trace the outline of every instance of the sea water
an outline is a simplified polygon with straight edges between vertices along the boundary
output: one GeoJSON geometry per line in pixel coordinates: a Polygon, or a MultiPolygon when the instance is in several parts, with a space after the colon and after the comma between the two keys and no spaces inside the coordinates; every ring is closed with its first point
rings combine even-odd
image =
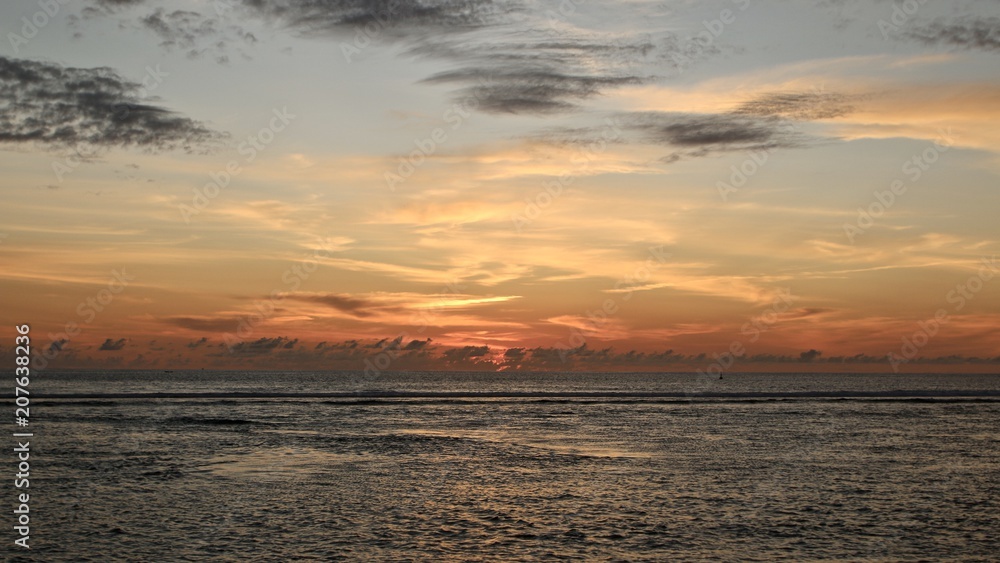
{"type": "Polygon", "coordinates": [[[830,561],[996,560],[1000,547],[1000,375],[877,375],[731,374],[721,381],[698,381],[694,374],[624,374],[428,373],[394,374],[175,371],[45,373],[32,382],[32,550],[5,549],[10,561],[404,561],[626,560],[631,561],[830,561]]]}

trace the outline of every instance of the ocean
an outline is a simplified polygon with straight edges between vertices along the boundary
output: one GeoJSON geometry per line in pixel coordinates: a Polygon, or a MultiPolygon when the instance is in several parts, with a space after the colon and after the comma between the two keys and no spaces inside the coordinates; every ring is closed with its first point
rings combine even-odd
{"type": "MultiPolygon", "coordinates": [[[[31,551],[5,547],[8,561],[516,561],[539,560],[656,561],[998,561],[1000,547],[1000,375],[727,374],[722,381],[698,381],[696,374],[570,373],[419,373],[399,374],[176,371],[40,373],[32,381],[31,551]]],[[[9,481],[4,488],[11,505],[15,492],[9,481]]]]}

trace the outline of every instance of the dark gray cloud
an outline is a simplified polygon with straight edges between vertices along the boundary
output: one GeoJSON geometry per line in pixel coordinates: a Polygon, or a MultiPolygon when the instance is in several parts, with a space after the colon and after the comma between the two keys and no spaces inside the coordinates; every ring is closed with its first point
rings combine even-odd
{"type": "Polygon", "coordinates": [[[821,139],[803,133],[800,122],[844,116],[855,110],[851,103],[861,97],[821,92],[793,93],[768,93],[741,104],[731,111],[712,114],[669,112],[636,112],[616,115],[602,126],[549,129],[529,137],[533,140],[551,144],[639,143],[674,147],[675,151],[660,160],[670,164],[682,159],[736,151],[764,151],[785,148],[804,147],[821,139]],[[618,128],[625,132],[619,135],[618,128]]]}
{"type": "Polygon", "coordinates": [[[457,94],[462,100],[471,100],[475,109],[495,113],[550,113],[574,109],[578,101],[591,97],[608,88],[641,82],[640,76],[611,69],[613,64],[647,56],[656,48],[650,39],[622,40],[616,37],[575,37],[562,33],[526,31],[499,39],[481,34],[469,38],[464,32],[526,20],[528,16],[521,3],[501,0],[449,0],[434,2],[407,0],[343,0],[330,2],[315,0],[287,0],[276,2],[244,0],[244,4],[257,14],[304,35],[350,38],[349,33],[360,34],[351,45],[357,49],[357,41],[397,41],[408,45],[409,55],[453,62],[457,69],[429,77],[425,82],[454,84],[459,87],[457,94]]]}
{"type": "Polygon", "coordinates": [[[350,340],[330,343],[326,341],[322,341],[315,346],[315,350],[343,349],[348,350],[354,350],[359,349],[360,343],[358,340],[350,340]]]}
{"type": "Polygon", "coordinates": [[[97,350],[104,351],[117,351],[123,349],[125,346],[127,341],[124,337],[117,340],[107,338],[100,346],[97,350]]]}
{"type": "MultiPolygon", "coordinates": [[[[230,347],[229,352],[235,355],[257,355],[266,354],[278,349],[293,349],[298,343],[298,339],[289,339],[285,337],[279,337],[271,338],[263,337],[256,340],[240,342],[230,347]]],[[[220,346],[225,346],[225,344],[220,344],[220,346]]]]}
{"type": "Polygon", "coordinates": [[[811,362],[821,356],[822,352],[815,349],[810,349],[810,350],[800,353],[799,360],[803,362],[811,362]]]}
{"type": "Polygon", "coordinates": [[[587,62],[604,66],[614,63],[622,65],[630,65],[640,60],[658,61],[657,56],[664,47],[647,34],[625,36],[603,33],[591,33],[587,34],[536,30],[520,32],[513,37],[504,36],[503,41],[479,36],[472,38],[419,38],[407,52],[412,55],[432,58],[475,61],[490,69],[493,65],[508,66],[529,66],[533,64],[583,68],[587,62]]]}
{"type": "Polygon", "coordinates": [[[488,354],[490,350],[489,347],[485,346],[465,346],[457,348],[446,349],[442,354],[442,358],[449,362],[461,362],[482,357],[488,354]]]}
{"type": "Polygon", "coordinates": [[[581,102],[614,88],[649,82],[653,77],[641,70],[644,65],[663,61],[664,44],[645,34],[626,35],[549,30],[529,30],[499,39],[485,38],[437,38],[421,40],[408,51],[410,55],[449,61],[457,68],[428,77],[424,82],[454,84],[458,86],[457,97],[467,108],[491,113],[548,114],[576,110],[581,102]]]}
{"type": "MultiPolygon", "coordinates": [[[[357,41],[395,41],[408,45],[408,55],[452,62],[456,69],[426,78],[425,83],[456,84],[458,98],[477,110],[492,113],[545,114],[575,110],[580,102],[615,87],[646,82],[648,76],[627,70],[634,62],[652,59],[661,47],[648,36],[626,36],[534,29],[533,25],[545,25],[520,2],[497,0],[448,0],[436,2],[409,0],[342,0],[338,1],[292,0],[269,2],[262,0],[244,0],[244,5],[257,14],[304,35],[350,38],[345,32],[361,35],[343,44],[358,48],[357,41]],[[495,28],[515,22],[527,23],[515,34],[480,33],[469,37],[465,32],[485,28],[495,28]]],[[[670,49],[683,49],[679,44],[670,49]]]]}
{"type": "MultiPolygon", "coordinates": [[[[510,16],[519,10],[520,2],[511,0],[227,0],[211,3],[218,17],[187,10],[167,10],[160,8],[134,21],[121,20],[124,27],[136,24],[155,33],[161,39],[163,47],[188,49],[189,56],[195,56],[213,47],[223,50],[234,38],[254,43],[257,39],[240,27],[231,23],[234,15],[258,19],[301,36],[348,38],[355,32],[363,34],[366,42],[383,39],[395,40],[411,37],[422,37],[463,32],[508,21],[510,16]],[[211,40],[215,45],[204,45],[211,40]]],[[[145,0],[91,0],[91,4],[81,12],[87,18],[121,14],[129,8],[146,4],[145,0]]]]}
{"type": "Polygon", "coordinates": [[[992,17],[982,17],[980,18],[966,18],[952,21],[938,20],[926,24],[908,28],[903,31],[904,37],[921,42],[928,45],[948,45],[964,49],[972,49],[990,51],[1000,51],[1000,18],[992,17]]]}
{"type": "MultiPolygon", "coordinates": [[[[713,362],[713,355],[706,353],[681,353],[670,349],[646,352],[633,349],[620,351],[611,347],[591,348],[585,344],[574,348],[561,347],[511,348],[505,351],[499,365],[490,355],[494,350],[485,345],[435,346],[431,339],[406,341],[402,336],[364,341],[352,340],[307,344],[287,337],[279,336],[240,342],[228,349],[226,343],[213,344],[204,338],[186,344],[186,349],[165,362],[180,368],[198,354],[215,359],[224,368],[231,360],[252,362],[257,368],[287,368],[291,366],[304,366],[317,369],[354,369],[387,351],[393,359],[391,370],[472,369],[493,371],[499,369],[544,370],[639,370],[688,372],[713,362]]],[[[763,353],[739,357],[737,365],[766,364],[800,364],[804,362],[829,366],[861,364],[888,366],[886,356],[863,354],[828,357],[815,348],[799,352],[763,353]]],[[[78,356],[65,339],[49,345],[51,351],[60,352],[54,364],[77,367],[106,365],[108,355],[78,356]]],[[[950,356],[912,358],[910,364],[1000,364],[1000,357],[950,356]]],[[[108,339],[98,346],[86,346],[83,350],[104,351],[120,351],[127,347],[127,338],[108,339]]],[[[0,359],[13,357],[13,347],[0,347],[0,359]]],[[[165,351],[163,347],[156,348],[150,341],[149,351],[165,351]]]]}
{"type": "Polygon", "coordinates": [[[533,66],[512,64],[505,66],[495,65],[484,68],[469,68],[437,74],[424,81],[428,83],[444,83],[475,84],[460,89],[459,95],[476,109],[491,113],[519,113],[542,114],[568,111],[577,108],[576,102],[595,96],[605,89],[632,84],[641,84],[646,80],[637,76],[588,75],[567,73],[547,64],[533,66]]]}
{"type": "Polygon", "coordinates": [[[688,148],[709,148],[721,150],[735,150],[749,148],[768,148],[791,144],[778,128],[781,123],[778,119],[767,117],[763,118],[728,114],[700,114],[658,113],[650,112],[629,115],[625,118],[628,126],[643,133],[647,140],[659,144],[665,144],[688,148]]]}
{"type": "MultiPolygon", "coordinates": [[[[455,69],[429,77],[423,82],[455,85],[457,98],[471,105],[471,109],[491,113],[548,114],[578,110],[581,102],[614,88],[648,82],[655,77],[636,69],[646,66],[662,71],[677,71],[721,51],[712,41],[684,40],[674,34],[601,33],[559,24],[562,17],[543,13],[544,6],[516,0],[232,0],[225,4],[233,13],[257,19],[300,36],[336,39],[344,56],[351,60],[372,42],[388,42],[403,45],[408,55],[448,62],[455,69]]],[[[220,61],[229,60],[225,50],[238,41],[256,41],[252,35],[217,18],[190,11],[158,9],[133,23],[156,34],[166,49],[185,49],[191,58],[212,51],[220,61]]],[[[123,2],[121,6],[135,5],[141,2],[123,2]]]]}
{"type": "Polygon", "coordinates": [[[380,31],[391,29],[402,29],[426,31],[458,32],[503,22],[518,9],[519,3],[506,0],[440,0],[436,1],[418,0],[243,0],[242,4],[258,15],[303,34],[312,35],[361,27],[372,24],[380,31]]]}
{"type": "Polygon", "coordinates": [[[112,147],[137,147],[153,150],[183,149],[190,152],[206,150],[225,136],[201,123],[140,99],[141,85],[124,79],[111,69],[102,67],[89,69],[64,67],[56,64],[0,57],[0,143],[35,143],[55,148],[83,145],[101,148],[112,147]]]}
{"type": "Polygon", "coordinates": [[[110,11],[137,6],[145,3],[147,0],[91,0],[94,5],[107,11],[110,11]]]}
{"type": "Polygon", "coordinates": [[[196,11],[158,8],[143,16],[137,14],[133,8],[146,4],[143,0],[115,2],[96,0],[77,15],[69,16],[70,26],[77,28],[74,37],[83,37],[84,30],[80,23],[84,20],[111,18],[118,21],[120,29],[136,29],[150,31],[160,40],[160,46],[169,51],[183,51],[188,58],[194,59],[206,55],[212,55],[217,63],[224,64],[229,62],[231,53],[236,52],[246,59],[251,57],[243,47],[257,42],[257,38],[242,27],[233,23],[233,18],[225,16],[221,4],[215,6],[221,10],[218,16],[206,15],[196,11]]]}
{"type": "Polygon", "coordinates": [[[288,297],[295,300],[322,304],[343,312],[349,313],[358,317],[366,317],[372,315],[367,309],[371,308],[375,305],[370,301],[353,297],[346,296],[335,294],[289,294],[288,297]]]}
{"type": "Polygon", "coordinates": [[[508,348],[504,353],[504,360],[510,362],[514,362],[519,361],[525,357],[526,353],[524,348],[508,348]]]}
{"type": "Polygon", "coordinates": [[[864,95],[851,95],[816,90],[805,92],[782,92],[766,93],[742,103],[732,111],[715,114],[694,114],[651,112],[629,114],[620,118],[630,128],[639,132],[645,142],[678,147],[678,150],[662,158],[662,162],[671,163],[686,158],[729,152],[764,151],[786,148],[804,148],[823,139],[805,134],[798,125],[803,122],[841,117],[851,114],[856,109],[853,103],[865,99],[864,95]]]}
{"type": "Polygon", "coordinates": [[[163,41],[160,46],[190,48],[194,46],[196,38],[214,31],[214,26],[211,20],[206,20],[197,12],[178,10],[167,12],[161,8],[140,19],[141,23],[148,29],[156,34],[163,41]]]}
{"type": "MultiPolygon", "coordinates": [[[[810,139],[799,131],[793,122],[778,116],[759,116],[736,113],[704,114],[659,112],[636,112],[617,116],[615,120],[626,133],[613,138],[612,142],[621,142],[660,145],[675,148],[674,152],[662,158],[662,162],[671,163],[686,158],[707,156],[713,154],[737,151],[755,151],[806,146],[810,139]]],[[[549,130],[532,138],[539,141],[554,144],[577,143],[599,143],[607,137],[608,126],[602,127],[558,129],[549,130]]]]}
{"type": "Polygon", "coordinates": [[[423,349],[433,340],[429,338],[425,340],[412,340],[402,349],[407,351],[423,349]]]}

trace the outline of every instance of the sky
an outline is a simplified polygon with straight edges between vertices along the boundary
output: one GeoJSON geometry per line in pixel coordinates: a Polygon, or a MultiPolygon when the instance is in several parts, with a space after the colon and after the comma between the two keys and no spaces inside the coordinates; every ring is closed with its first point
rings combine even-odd
{"type": "Polygon", "coordinates": [[[994,371],[1000,362],[1000,4],[994,1],[764,0],[520,0],[39,1],[0,5],[0,259],[0,298],[8,324],[31,324],[35,369],[615,370],[638,371],[994,371]]]}

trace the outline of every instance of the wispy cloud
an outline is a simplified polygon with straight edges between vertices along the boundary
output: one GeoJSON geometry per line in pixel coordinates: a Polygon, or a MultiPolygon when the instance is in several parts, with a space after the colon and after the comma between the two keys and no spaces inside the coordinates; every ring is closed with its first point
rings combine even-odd
{"type": "MultiPolygon", "coordinates": [[[[364,45],[376,40],[404,45],[406,55],[447,62],[453,69],[428,76],[423,83],[456,85],[458,99],[474,100],[476,110],[498,114],[551,114],[581,109],[581,103],[611,89],[650,82],[659,71],[676,67],[677,55],[691,61],[719,53],[716,44],[698,45],[693,55],[691,46],[670,32],[607,32],[573,19],[573,10],[560,15],[543,4],[513,0],[451,0],[432,2],[413,0],[277,0],[241,0],[229,14],[263,21],[300,37],[338,40],[354,49],[358,34],[364,38],[364,45]]],[[[157,9],[131,23],[153,32],[167,49],[185,49],[191,58],[214,49],[220,62],[226,60],[225,46],[236,41],[255,42],[257,38],[238,25],[224,23],[220,18],[188,10],[157,9]]],[[[141,5],[142,1],[97,0],[104,12],[121,12],[124,7],[141,5]]]]}
{"type": "Polygon", "coordinates": [[[1000,51],[1000,18],[992,17],[968,17],[955,20],[940,19],[929,23],[908,28],[904,31],[904,37],[921,42],[928,45],[945,45],[959,48],[989,51],[1000,51]]]}
{"type": "Polygon", "coordinates": [[[851,102],[859,97],[819,91],[817,92],[781,92],[765,93],[741,104],[733,113],[744,115],[767,117],[776,116],[799,120],[814,120],[841,117],[849,114],[855,110],[851,102]]]}
{"type": "Polygon", "coordinates": [[[646,140],[654,143],[710,151],[742,150],[797,146],[801,144],[802,135],[781,127],[783,122],[772,117],[762,117],[728,114],[683,114],[641,113],[627,116],[628,126],[643,133],[646,140]]]}
{"type": "Polygon", "coordinates": [[[239,314],[228,314],[219,316],[172,316],[163,318],[164,323],[185,329],[198,332],[229,332],[234,330],[242,318],[239,314]]]}
{"type": "Polygon", "coordinates": [[[138,19],[139,26],[154,33],[160,40],[160,46],[170,50],[178,49],[185,51],[188,57],[195,58],[207,52],[213,52],[217,63],[225,63],[229,61],[228,51],[233,43],[248,45],[256,43],[257,39],[253,34],[236,25],[224,23],[221,18],[204,16],[198,12],[182,10],[169,11],[160,8],[138,19]]]}
{"type": "Polygon", "coordinates": [[[526,66],[521,64],[497,65],[487,68],[471,68],[441,73],[430,77],[424,82],[435,83],[482,84],[464,87],[460,94],[476,100],[479,108],[484,111],[494,113],[531,113],[540,114],[569,111],[578,107],[576,102],[595,96],[605,89],[617,86],[643,83],[642,77],[626,75],[593,75],[571,74],[565,69],[560,69],[547,65],[526,66]]]}
{"type": "Polygon", "coordinates": [[[423,40],[408,52],[413,55],[448,60],[460,65],[458,69],[442,72],[425,79],[426,83],[446,83],[460,86],[458,96],[486,113],[543,114],[564,112],[578,109],[580,103],[610,89],[649,82],[651,75],[642,72],[639,63],[658,54],[661,48],[646,35],[625,35],[565,30],[553,27],[546,30],[499,37],[492,36],[446,40],[423,40]]]}
{"type": "MultiPolygon", "coordinates": [[[[661,162],[672,163],[682,158],[706,156],[719,153],[804,147],[817,140],[805,134],[790,121],[777,113],[767,114],[781,110],[761,108],[743,111],[715,113],[645,112],[632,112],[615,116],[627,133],[615,141],[635,145],[640,144],[670,147],[676,150],[661,158],[661,162]]],[[[601,127],[595,126],[587,128],[550,129],[532,137],[536,141],[554,144],[579,143],[601,143],[601,127]]]]}

